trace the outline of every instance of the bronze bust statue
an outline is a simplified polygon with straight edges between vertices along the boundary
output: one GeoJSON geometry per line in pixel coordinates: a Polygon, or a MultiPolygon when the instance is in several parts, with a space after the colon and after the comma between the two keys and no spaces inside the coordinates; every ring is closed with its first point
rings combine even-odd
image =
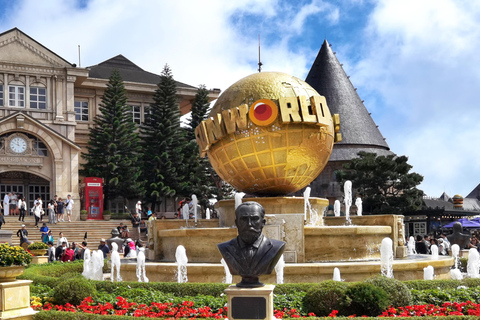
{"type": "Polygon", "coordinates": [[[459,245],[460,249],[464,249],[467,248],[468,244],[469,244],[471,235],[469,234],[463,233],[463,227],[461,223],[456,221],[453,225],[453,234],[447,236],[447,238],[451,245],[455,244],[459,245]]]}
{"type": "Polygon", "coordinates": [[[218,248],[233,275],[241,275],[242,281],[236,285],[239,287],[260,287],[265,285],[259,281],[259,275],[270,274],[273,270],[285,248],[285,242],[267,238],[262,234],[262,230],[266,222],[264,209],[258,202],[246,202],[237,207],[235,212],[236,216],[235,223],[238,229],[238,236],[230,241],[218,244],[218,248]]]}

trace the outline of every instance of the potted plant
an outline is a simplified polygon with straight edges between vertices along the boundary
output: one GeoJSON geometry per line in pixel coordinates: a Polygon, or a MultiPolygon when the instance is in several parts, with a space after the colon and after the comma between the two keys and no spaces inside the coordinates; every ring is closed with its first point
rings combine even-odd
{"type": "Polygon", "coordinates": [[[111,218],[111,211],[107,210],[103,212],[103,218],[105,221],[109,221],[111,218]]]}
{"type": "Polygon", "coordinates": [[[27,266],[30,262],[33,256],[21,247],[17,246],[11,246],[7,243],[0,243],[0,282],[7,281],[15,280],[16,277],[22,274],[24,270],[24,266],[27,266]]]}
{"type": "Polygon", "coordinates": [[[37,256],[42,256],[46,254],[48,249],[48,245],[42,242],[34,242],[28,246],[28,250],[30,251],[32,255],[37,256]]]}
{"type": "Polygon", "coordinates": [[[80,213],[80,220],[82,221],[86,221],[88,218],[88,214],[87,210],[81,210],[80,213]]]}

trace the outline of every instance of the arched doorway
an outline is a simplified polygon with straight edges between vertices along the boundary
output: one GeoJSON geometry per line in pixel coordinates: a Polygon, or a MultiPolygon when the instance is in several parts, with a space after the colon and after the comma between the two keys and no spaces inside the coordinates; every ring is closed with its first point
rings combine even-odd
{"type": "Polygon", "coordinates": [[[23,195],[27,202],[27,208],[28,212],[27,215],[30,214],[29,209],[33,207],[33,202],[39,196],[40,196],[45,206],[48,201],[53,198],[50,192],[51,188],[51,182],[33,173],[18,171],[9,171],[0,173],[0,199],[4,200],[4,196],[10,192],[14,192],[18,195],[23,195]]]}

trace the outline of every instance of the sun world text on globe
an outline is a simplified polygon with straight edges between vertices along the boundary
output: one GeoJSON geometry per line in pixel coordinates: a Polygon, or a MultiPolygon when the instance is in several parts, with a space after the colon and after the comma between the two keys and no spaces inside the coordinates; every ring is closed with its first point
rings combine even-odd
{"type": "Polygon", "coordinates": [[[286,74],[275,72],[263,72],[241,79],[225,91],[217,101],[208,118],[197,126],[195,133],[201,156],[207,155],[213,167],[220,177],[240,191],[260,195],[282,195],[294,192],[308,185],[324,168],[330,156],[334,142],[341,141],[339,115],[331,115],[324,97],[320,95],[304,81],[286,74]]]}

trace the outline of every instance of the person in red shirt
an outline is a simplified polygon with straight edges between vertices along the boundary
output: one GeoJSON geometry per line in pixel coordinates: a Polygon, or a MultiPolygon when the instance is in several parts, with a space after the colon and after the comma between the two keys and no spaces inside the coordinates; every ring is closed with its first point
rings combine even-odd
{"type": "Polygon", "coordinates": [[[63,262],[72,261],[74,260],[74,249],[73,251],[71,244],[69,248],[68,246],[62,255],[61,261],[63,262]]]}

